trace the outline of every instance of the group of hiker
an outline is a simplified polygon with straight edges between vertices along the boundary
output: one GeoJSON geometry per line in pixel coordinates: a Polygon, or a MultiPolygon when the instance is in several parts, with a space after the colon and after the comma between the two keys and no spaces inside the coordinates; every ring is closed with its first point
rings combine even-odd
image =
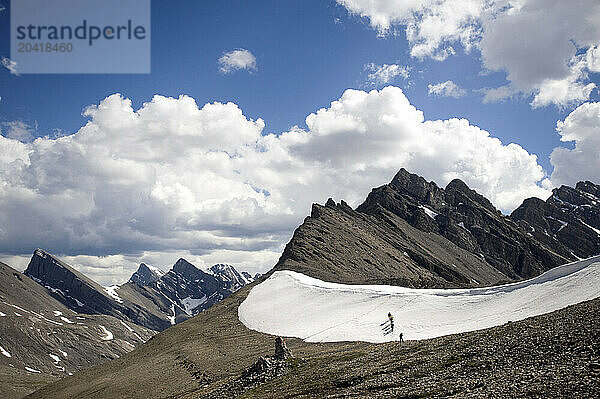
{"type": "MultiPolygon", "coordinates": [[[[390,332],[393,333],[394,331],[394,318],[390,311],[389,313],[388,311],[388,321],[389,319],[390,332]]],[[[402,342],[403,342],[403,333],[400,333],[399,336],[399,341],[402,342]]]]}

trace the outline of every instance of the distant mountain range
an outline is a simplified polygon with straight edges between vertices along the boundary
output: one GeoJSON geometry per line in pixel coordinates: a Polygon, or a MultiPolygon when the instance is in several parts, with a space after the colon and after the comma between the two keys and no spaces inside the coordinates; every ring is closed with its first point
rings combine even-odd
{"type": "Polygon", "coordinates": [[[48,289],[49,294],[69,308],[80,313],[110,315],[156,331],[161,331],[170,326],[187,319],[208,308],[255,279],[247,273],[240,274],[232,265],[219,264],[212,266],[206,273],[184,259],[179,259],[168,273],[142,263],[126,284],[102,287],[56,257],[38,248],[34,253],[24,274],[48,289]]]}
{"type": "MultiPolygon", "coordinates": [[[[45,382],[121,356],[149,339],[158,332],[174,324],[185,320],[208,308],[258,277],[239,272],[231,265],[220,264],[212,266],[207,273],[181,258],[167,273],[142,263],[127,283],[119,286],[103,287],[46,251],[36,249],[24,274],[0,262],[0,349],[0,375],[17,374],[16,380],[22,377],[34,385],[45,382]]],[[[0,390],[0,396],[19,396],[14,392],[0,390]]],[[[30,391],[31,387],[22,387],[30,391]]]]}

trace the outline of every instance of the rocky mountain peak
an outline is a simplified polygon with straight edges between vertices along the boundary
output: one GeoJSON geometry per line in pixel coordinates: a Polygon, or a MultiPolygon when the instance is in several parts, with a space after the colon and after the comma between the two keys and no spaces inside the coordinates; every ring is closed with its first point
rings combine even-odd
{"type": "Polygon", "coordinates": [[[248,273],[241,273],[236,270],[232,265],[224,264],[214,264],[209,270],[214,275],[226,284],[229,288],[234,290],[238,289],[247,284],[253,281],[253,280],[248,273]]]}
{"type": "Polygon", "coordinates": [[[116,315],[120,313],[110,295],[105,292],[104,288],[67,264],[49,253],[41,249],[36,249],[32,257],[24,274],[31,278],[49,290],[51,295],[69,307],[81,312],[94,313],[100,313],[110,315],[116,315]]]}
{"type": "Polygon", "coordinates": [[[150,266],[146,265],[145,263],[141,263],[139,267],[135,273],[134,272],[129,281],[133,282],[141,286],[145,286],[150,284],[158,280],[164,273],[163,271],[157,268],[150,266]]]}
{"type": "Polygon", "coordinates": [[[466,183],[459,179],[454,179],[450,182],[449,182],[445,189],[446,198],[449,204],[456,206],[461,203],[466,204],[473,203],[477,204],[494,213],[498,213],[498,211],[488,199],[478,193],[474,190],[470,189],[466,183]]]}
{"type": "Polygon", "coordinates": [[[181,258],[172,266],[172,271],[178,274],[183,276],[187,276],[191,277],[196,275],[198,272],[202,272],[198,268],[186,260],[181,258]]]}
{"type": "Polygon", "coordinates": [[[78,289],[82,285],[86,285],[95,288],[100,288],[100,286],[46,251],[38,248],[34,252],[26,270],[23,273],[32,278],[36,281],[41,282],[49,286],[69,291],[78,289]]]}
{"type": "Polygon", "coordinates": [[[564,185],[554,190],[552,195],[548,201],[556,206],[572,208],[579,206],[587,206],[594,207],[600,205],[600,186],[594,184],[588,181],[577,183],[576,187],[574,188],[564,185]]]}
{"type": "Polygon", "coordinates": [[[420,287],[464,286],[482,284],[486,282],[517,280],[535,276],[551,268],[577,258],[599,254],[596,221],[600,227],[600,217],[595,194],[596,186],[591,183],[580,183],[585,190],[566,187],[556,190],[553,198],[559,203],[577,195],[581,197],[566,212],[576,219],[568,223],[567,216],[553,215],[546,211],[547,203],[538,199],[529,199],[510,217],[503,215],[488,199],[470,188],[461,179],[454,179],[443,189],[419,176],[401,169],[390,183],[373,189],[364,202],[353,211],[328,200],[325,206],[314,204],[311,215],[294,233],[276,267],[287,268],[324,279],[341,282],[354,282],[359,274],[377,276],[376,283],[396,284],[420,287]],[[568,239],[576,231],[581,231],[584,244],[576,252],[572,249],[575,241],[568,239]],[[424,253],[424,248],[438,247],[434,253],[424,253]],[[529,225],[523,218],[537,221],[535,226],[529,225]],[[378,277],[383,269],[386,277],[378,277]],[[592,227],[583,229],[586,224],[592,227]]]}
{"type": "Polygon", "coordinates": [[[545,217],[544,212],[546,205],[545,201],[535,197],[533,197],[525,200],[519,208],[515,209],[511,215],[512,218],[518,220],[522,219],[526,219],[534,222],[539,225],[545,223],[545,217]]]}
{"type": "Polygon", "coordinates": [[[408,195],[423,203],[428,203],[437,202],[436,199],[439,198],[440,188],[433,182],[428,182],[421,176],[413,174],[402,168],[394,177],[389,186],[399,193],[408,195]]]}
{"type": "Polygon", "coordinates": [[[564,185],[554,189],[552,195],[545,201],[537,199],[528,199],[511,214],[511,218],[521,224],[529,234],[558,252],[572,256],[584,258],[600,253],[600,197],[595,194],[600,193],[600,186],[588,181],[577,183],[575,188],[564,185]]]}

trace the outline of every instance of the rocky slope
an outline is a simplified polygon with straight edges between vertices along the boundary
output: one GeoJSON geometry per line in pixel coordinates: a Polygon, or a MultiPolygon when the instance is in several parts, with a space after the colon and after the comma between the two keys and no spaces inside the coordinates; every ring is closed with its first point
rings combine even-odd
{"type": "MultiPolygon", "coordinates": [[[[564,398],[596,398],[600,389],[600,323],[595,315],[600,309],[600,300],[596,299],[555,312],[490,329],[401,344],[396,342],[373,347],[365,347],[321,357],[300,359],[290,363],[295,368],[283,376],[265,383],[248,392],[242,398],[331,398],[350,397],[373,398],[564,398]]],[[[202,398],[206,395],[189,395],[190,398],[202,398]]]]}
{"type": "Polygon", "coordinates": [[[117,358],[149,339],[153,335],[208,308],[251,281],[251,277],[239,273],[230,265],[219,264],[212,267],[209,273],[202,271],[183,259],[179,260],[168,273],[142,263],[128,283],[119,286],[102,287],[59,259],[38,248],[34,253],[26,271],[22,274],[6,265],[0,263],[0,381],[2,385],[0,397],[20,397],[53,380],[108,360],[117,358]]]}
{"type": "Polygon", "coordinates": [[[80,370],[123,355],[149,339],[156,332],[108,315],[90,314],[75,312],[51,296],[48,291],[25,275],[0,262],[0,353],[0,397],[7,398],[21,396],[34,390],[36,386],[73,373],[80,370]]]}

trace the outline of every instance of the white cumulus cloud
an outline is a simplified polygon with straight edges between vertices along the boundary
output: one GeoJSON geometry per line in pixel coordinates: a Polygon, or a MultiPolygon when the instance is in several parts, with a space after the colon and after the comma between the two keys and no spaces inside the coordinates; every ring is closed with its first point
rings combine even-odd
{"type": "Polygon", "coordinates": [[[367,82],[373,86],[382,86],[391,83],[399,76],[404,79],[408,79],[410,75],[410,71],[409,67],[403,66],[396,64],[388,64],[378,65],[373,63],[369,63],[364,67],[369,73],[367,77],[367,82]]]}
{"type": "Polygon", "coordinates": [[[512,210],[527,196],[546,196],[550,193],[540,186],[545,175],[535,156],[515,144],[506,144],[464,119],[425,120],[422,112],[411,105],[401,89],[391,86],[374,91],[347,90],[338,100],[306,117],[306,129],[295,128],[277,135],[263,133],[264,121],[248,119],[234,103],[212,103],[199,107],[191,97],[170,98],[158,96],[134,110],[131,101],[115,93],[83,112],[90,120],[74,134],[55,138],[46,136],[27,143],[0,135],[0,253],[11,256],[28,254],[38,246],[60,255],[87,257],[67,258],[108,284],[127,279],[140,260],[162,267],[170,265],[181,255],[200,263],[228,262],[257,272],[271,268],[294,229],[310,211],[311,202],[323,202],[329,197],[346,200],[354,207],[362,202],[372,187],[388,183],[401,166],[443,186],[458,177],[505,210],[512,210]],[[122,256],[121,269],[113,270],[118,259],[105,256],[122,256]]]}
{"type": "Polygon", "coordinates": [[[484,70],[505,72],[509,83],[505,86],[488,89],[483,101],[494,101],[520,94],[533,97],[531,105],[536,107],[554,104],[562,107],[583,102],[588,99],[595,85],[589,81],[588,71],[597,72],[599,67],[597,49],[600,44],[600,3],[596,0],[582,0],[574,2],[558,0],[345,0],[336,0],[351,13],[367,18],[380,34],[385,34],[394,26],[404,26],[412,57],[442,60],[455,53],[458,45],[467,51],[477,48],[481,54],[482,66],[484,70]]]}
{"type": "Polygon", "coordinates": [[[228,74],[240,70],[256,71],[257,67],[256,57],[249,50],[243,49],[236,49],[232,51],[224,53],[218,60],[219,67],[219,71],[224,74],[228,74]]]}
{"type": "Polygon", "coordinates": [[[466,91],[451,80],[446,81],[435,84],[428,84],[428,94],[443,97],[448,97],[459,98],[465,95],[466,91]]]}
{"type": "Polygon", "coordinates": [[[4,122],[1,124],[4,129],[0,130],[5,137],[25,142],[33,140],[36,128],[29,125],[21,121],[12,121],[8,122],[4,122]]]}
{"type": "Polygon", "coordinates": [[[563,142],[571,142],[575,144],[573,149],[561,148],[555,148],[551,155],[551,162],[554,168],[551,178],[553,184],[557,186],[562,184],[573,185],[580,180],[589,180],[596,183],[600,183],[600,103],[594,102],[592,103],[584,103],[573,111],[562,121],[557,122],[557,130],[563,142]]]}

